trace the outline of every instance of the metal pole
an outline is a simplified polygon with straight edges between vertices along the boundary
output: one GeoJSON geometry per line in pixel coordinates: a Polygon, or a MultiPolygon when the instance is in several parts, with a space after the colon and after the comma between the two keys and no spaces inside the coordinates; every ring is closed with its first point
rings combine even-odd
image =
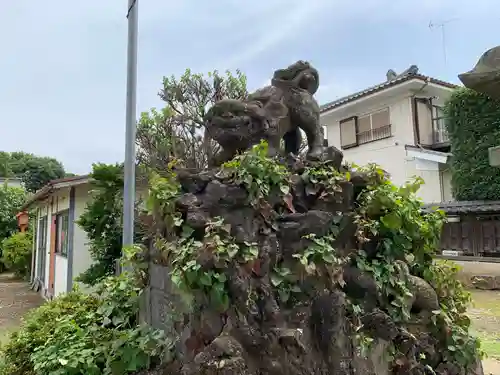
{"type": "Polygon", "coordinates": [[[123,216],[123,246],[133,245],[134,235],[135,182],[135,159],[136,115],[137,66],[138,23],[138,0],[128,0],[128,11],[127,15],[128,21],[128,40],[127,63],[127,83],[126,106],[126,133],[125,150],[124,181],[123,216]]]}

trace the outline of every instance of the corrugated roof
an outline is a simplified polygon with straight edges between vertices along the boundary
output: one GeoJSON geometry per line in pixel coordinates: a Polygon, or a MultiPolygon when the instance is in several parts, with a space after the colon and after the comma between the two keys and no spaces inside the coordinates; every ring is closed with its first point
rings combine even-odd
{"type": "Polygon", "coordinates": [[[500,201],[456,201],[452,202],[443,202],[437,203],[427,204],[423,206],[423,211],[428,212],[436,208],[440,209],[449,214],[488,213],[493,213],[500,212],[500,201]]]}
{"type": "Polygon", "coordinates": [[[408,81],[414,79],[420,80],[424,82],[428,82],[450,88],[456,88],[459,86],[454,84],[420,74],[405,74],[407,75],[400,76],[392,80],[381,83],[350,95],[337,99],[333,101],[320,106],[320,113],[323,113],[327,111],[338,107],[360,98],[383,90],[397,85],[408,81]]]}

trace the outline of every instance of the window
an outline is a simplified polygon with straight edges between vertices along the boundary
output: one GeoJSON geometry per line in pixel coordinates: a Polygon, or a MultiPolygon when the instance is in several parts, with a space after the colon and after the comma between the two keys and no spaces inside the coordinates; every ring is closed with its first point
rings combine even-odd
{"type": "Polygon", "coordinates": [[[374,141],[381,139],[390,137],[391,135],[390,112],[388,107],[383,109],[363,116],[346,119],[340,122],[341,145],[343,149],[374,141]]]}
{"type": "Polygon", "coordinates": [[[357,139],[356,134],[357,124],[357,120],[356,116],[351,118],[340,121],[340,127],[341,147],[344,149],[352,147],[357,146],[357,139]]]}
{"type": "Polygon", "coordinates": [[[56,253],[60,254],[64,256],[67,256],[69,244],[68,232],[69,224],[69,215],[68,211],[64,211],[66,212],[59,213],[56,218],[56,253]]]}
{"type": "Polygon", "coordinates": [[[432,106],[432,115],[433,137],[433,143],[441,143],[448,142],[449,140],[446,128],[446,119],[443,108],[438,106],[432,106]]]}

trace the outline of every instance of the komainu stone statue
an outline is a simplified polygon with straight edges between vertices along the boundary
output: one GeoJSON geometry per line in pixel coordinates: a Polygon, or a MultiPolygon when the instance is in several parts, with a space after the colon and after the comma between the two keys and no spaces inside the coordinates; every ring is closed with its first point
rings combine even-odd
{"type": "Polygon", "coordinates": [[[500,45],[487,51],[482,55],[474,68],[470,71],[459,75],[459,78],[466,87],[485,94],[495,99],[500,99],[500,45]]]}
{"type": "Polygon", "coordinates": [[[280,150],[281,142],[284,141],[284,152],[297,154],[301,143],[300,128],[304,131],[307,137],[308,149],[308,158],[316,160],[321,159],[323,150],[323,135],[319,120],[319,106],[314,96],[319,86],[319,76],[317,70],[306,61],[298,61],[287,68],[275,71],[272,80],[271,85],[260,89],[249,95],[245,101],[226,99],[217,102],[208,112],[205,118],[207,130],[212,138],[221,145],[222,149],[216,160],[220,163],[229,160],[237,153],[245,150],[258,143],[263,139],[268,142],[270,154],[277,154],[280,150]]]}

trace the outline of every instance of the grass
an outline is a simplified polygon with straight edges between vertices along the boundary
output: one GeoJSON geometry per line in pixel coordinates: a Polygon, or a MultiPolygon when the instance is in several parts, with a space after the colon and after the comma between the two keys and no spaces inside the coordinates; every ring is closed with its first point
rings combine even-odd
{"type": "Polygon", "coordinates": [[[472,331],[476,336],[480,338],[482,348],[489,358],[500,359],[500,291],[491,291],[471,290],[473,305],[468,312],[472,322],[472,331]]]}
{"type": "Polygon", "coordinates": [[[8,328],[0,328],[0,348],[8,341],[9,337],[9,335],[18,327],[10,327],[8,328]]]}

